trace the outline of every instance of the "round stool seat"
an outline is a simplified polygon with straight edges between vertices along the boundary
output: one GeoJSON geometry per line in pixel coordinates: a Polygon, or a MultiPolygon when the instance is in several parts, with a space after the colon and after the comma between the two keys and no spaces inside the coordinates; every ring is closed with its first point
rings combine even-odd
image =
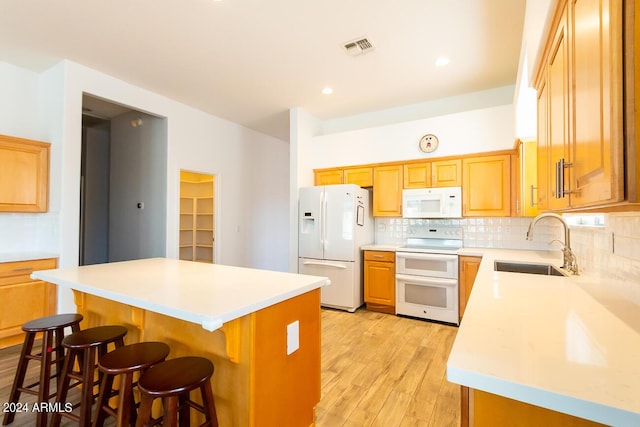
{"type": "Polygon", "coordinates": [[[204,382],[208,381],[213,374],[214,366],[210,360],[199,357],[181,357],[166,361],[156,365],[148,370],[140,379],[138,385],[141,390],[152,396],[166,396],[177,395],[201,386],[204,382]]]}
{"type": "Polygon", "coordinates": [[[122,338],[127,334],[127,330],[124,326],[114,325],[109,326],[103,326],[95,327],[76,332],[65,337],[62,342],[63,346],[72,349],[83,349],[103,345],[108,342],[112,342],[122,338]]]}
{"type": "Polygon", "coordinates": [[[77,324],[84,319],[81,314],[70,313],[72,314],[62,314],[49,316],[36,319],[28,322],[22,325],[22,330],[25,332],[41,332],[49,330],[55,330],[60,328],[69,327],[77,324]]]}
{"type": "Polygon", "coordinates": [[[124,426],[133,425],[137,418],[136,407],[133,390],[136,385],[134,381],[134,374],[138,372],[142,373],[154,365],[163,362],[171,350],[167,344],[160,342],[141,342],[117,348],[101,357],[98,363],[99,370],[104,374],[101,385],[93,427],[103,427],[108,416],[116,417],[116,426],[124,426]],[[111,397],[117,394],[119,396],[117,406],[113,408],[109,402],[111,397]],[[114,381],[117,376],[120,380],[118,390],[114,389],[114,381]]]}
{"type": "Polygon", "coordinates": [[[210,360],[200,357],[180,357],[159,363],[150,368],[139,378],[138,385],[141,396],[141,401],[136,426],[156,425],[161,421],[164,426],[190,426],[190,410],[193,409],[203,414],[206,420],[205,425],[212,427],[218,427],[216,411],[211,382],[214,366],[210,360]],[[161,397],[163,410],[161,418],[157,419],[152,419],[153,400],[161,397]],[[199,388],[202,405],[190,398],[190,393],[199,388]]]}
{"type": "Polygon", "coordinates": [[[170,351],[169,346],[161,342],[141,342],[118,348],[108,353],[99,360],[99,369],[106,373],[114,375],[132,371],[138,371],[143,370],[165,359],[170,351]]]}

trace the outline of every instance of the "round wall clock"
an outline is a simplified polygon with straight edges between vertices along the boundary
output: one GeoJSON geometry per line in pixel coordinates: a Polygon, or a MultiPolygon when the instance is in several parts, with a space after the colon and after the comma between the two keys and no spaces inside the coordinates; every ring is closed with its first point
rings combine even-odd
{"type": "Polygon", "coordinates": [[[420,139],[419,144],[419,148],[422,152],[429,153],[433,152],[438,148],[439,142],[438,138],[432,134],[426,134],[420,139]]]}

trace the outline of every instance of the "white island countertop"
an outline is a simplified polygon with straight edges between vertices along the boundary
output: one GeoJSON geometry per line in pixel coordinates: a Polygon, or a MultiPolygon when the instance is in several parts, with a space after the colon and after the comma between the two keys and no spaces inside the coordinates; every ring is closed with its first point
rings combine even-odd
{"type": "Polygon", "coordinates": [[[527,251],[487,249],[462,249],[460,255],[483,255],[482,261],[447,364],[448,381],[613,426],[640,426],[640,307],[621,295],[617,295],[604,279],[586,276],[558,277],[494,271],[494,260],[512,260],[549,263],[561,266],[561,252],[527,251]]]}
{"type": "Polygon", "coordinates": [[[53,283],[57,285],[201,325],[204,329],[212,331],[221,327],[224,323],[329,284],[327,277],[305,275],[161,258],[146,259],[33,272],[31,277],[53,283]]]}

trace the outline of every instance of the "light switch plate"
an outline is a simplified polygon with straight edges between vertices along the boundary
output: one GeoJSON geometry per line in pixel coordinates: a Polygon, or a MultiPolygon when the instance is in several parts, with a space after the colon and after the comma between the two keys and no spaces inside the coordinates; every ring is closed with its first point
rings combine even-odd
{"type": "Polygon", "coordinates": [[[287,355],[289,355],[296,351],[299,347],[299,321],[296,320],[292,323],[287,325],[287,355]]]}

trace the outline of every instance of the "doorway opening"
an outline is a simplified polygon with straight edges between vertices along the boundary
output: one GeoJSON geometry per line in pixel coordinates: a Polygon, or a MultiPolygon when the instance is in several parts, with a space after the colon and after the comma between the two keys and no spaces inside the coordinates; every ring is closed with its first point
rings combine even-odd
{"type": "Polygon", "coordinates": [[[79,265],[85,265],[155,257],[165,257],[166,253],[166,213],[167,207],[166,192],[167,132],[166,119],[148,114],[111,102],[85,94],[83,100],[80,200],[79,265]]]}
{"type": "Polygon", "coordinates": [[[211,174],[180,170],[180,203],[179,242],[179,259],[199,262],[214,263],[215,259],[215,176],[211,174]]]}

